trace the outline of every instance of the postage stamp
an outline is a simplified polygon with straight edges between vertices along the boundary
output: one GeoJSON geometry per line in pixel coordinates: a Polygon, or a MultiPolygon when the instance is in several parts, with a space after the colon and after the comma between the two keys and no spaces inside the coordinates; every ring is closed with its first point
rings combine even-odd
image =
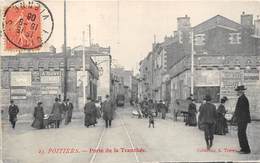
{"type": "Polygon", "coordinates": [[[19,0],[11,4],[6,10],[5,10],[2,23],[4,34],[6,38],[5,45],[5,50],[30,49],[39,49],[42,45],[48,41],[52,34],[54,27],[54,23],[52,14],[48,7],[44,3],[40,1],[34,0],[19,0]]]}

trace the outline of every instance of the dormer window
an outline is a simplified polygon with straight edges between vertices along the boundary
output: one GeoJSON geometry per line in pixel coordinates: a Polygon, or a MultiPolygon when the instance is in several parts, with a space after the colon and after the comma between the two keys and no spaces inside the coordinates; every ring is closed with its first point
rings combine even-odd
{"type": "Polygon", "coordinates": [[[229,43],[232,44],[241,44],[241,34],[239,33],[229,33],[229,43]]]}

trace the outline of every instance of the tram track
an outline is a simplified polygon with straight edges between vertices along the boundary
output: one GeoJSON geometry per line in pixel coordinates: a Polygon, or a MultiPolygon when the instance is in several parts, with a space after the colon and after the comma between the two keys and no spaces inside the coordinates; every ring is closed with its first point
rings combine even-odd
{"type": "MultiPolygon", "coordinates": [[[[122,138],[122,139],[126,140],[125,138],[127,138],[127,142],[128,145],[121,146],[121,148],[133,149],[132,150],[134,151],[132,152],[126,153],[128,152],[123,153],[128,155],[128,157],[133,154],[134,158],[134,159],[129,160],[129,162],[134,162],[139,163],[140,161],[139,157],[138,157],[137,153],[134,149],[135,149],[135,146],[133,142],[133,139],[130,134],[125,122],[120,114],[120,110],[119,112],[116,112],[116,114],[117,120],[114,120],[112,124],[112,128],[104,128],[101,133],[98,140],[95,150],[102,148],[102,145],[109,144],[109,139],[111,135],[110,131],[111,132],[113,132],[113,129],[117,129],[118,131],[118,127],[120,128],[120,135],[122,138]],[[115,126],[115,121],[120,121],[119,126],[117,126],[115,126]],[[121,132],[122,130],[123,132],[123,133],[121,132]]],[[[105,154],[104,153],[100,153],[94,152],[91,157],[89,162],[92,163],[99,163],[98,160],[99,157],[103,157],[101,156],[105,154]]],[[[115,153],[109,153],[112,155],[116,155],[114,156],[118,157],[118,162],[125,162],[120,160],[123,158],[121,157],[115,153]]],[[[121,144],[120,143],[119,140],[121,139],[117,139],[119,144],[115,144],[117,145],[121,144]]],[[[114,139],[113,141],[115,141],[114,139]]],[[[121,154],[123,154],[122,152],[121,154]]]]}

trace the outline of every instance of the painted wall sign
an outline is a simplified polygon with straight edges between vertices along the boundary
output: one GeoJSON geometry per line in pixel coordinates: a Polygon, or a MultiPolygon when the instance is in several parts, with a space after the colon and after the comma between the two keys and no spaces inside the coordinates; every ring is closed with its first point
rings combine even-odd
{"type": "Polygon", "coordinates": [[[221,79],[220,92],[221,96],[234,97],[236,97],[236,93],[234,89],[239,85],[243,84],[244,82],[244,75],[243,71],[239,70],[223,70],[221,73],[221,79]]]}
{"type": "Polygon", "coordinates": [[[259,79],[259,71],[256,69],[251,69],[249,70],[244,70],[244,81],[247,82],[252,82],[260,80],[259,79]]]}
{"type": "Polygon", "coordinates": [[[11,72],[11,86],[31,86],[31,81],[32,81],[31,79],[32,75],[31,77],[31,72],[11,72]]]}
{"type": "Polygon", "coordinates": [[[195,86],[219,86],[220,84],[220,72],[217,70],[196,70],[195,73],[195,77],[194,75],[195,81],[195,86]]]}

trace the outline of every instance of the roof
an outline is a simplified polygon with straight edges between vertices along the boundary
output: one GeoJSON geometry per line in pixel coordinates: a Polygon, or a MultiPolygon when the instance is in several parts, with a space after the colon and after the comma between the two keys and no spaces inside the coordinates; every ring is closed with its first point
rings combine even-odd
{"type": "Polygon", "coordinates": [[[213,17],[193,27],[193,29],[195,33],[199,33],[210,30],[211,29],[218,27],[225,28],[231,30],[236,31],[240,29],[241,29],[242,25],[236,22],[225,17],[220,15],[217,15],[213,17]]]}

